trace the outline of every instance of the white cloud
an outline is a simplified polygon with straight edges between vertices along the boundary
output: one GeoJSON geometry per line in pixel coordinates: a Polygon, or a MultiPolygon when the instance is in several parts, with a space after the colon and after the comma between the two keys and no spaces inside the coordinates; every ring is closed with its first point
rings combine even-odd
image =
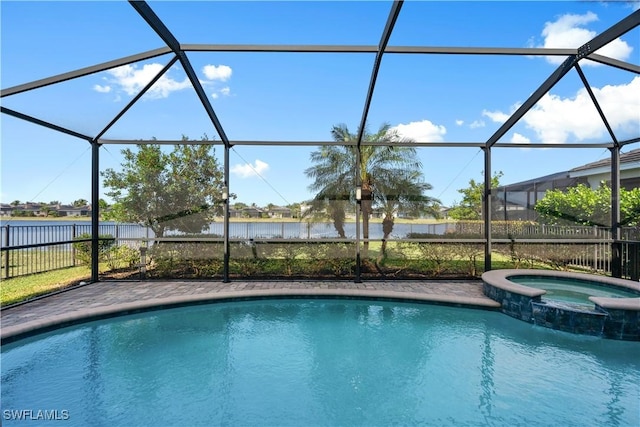
{"type": "Polygon", "coordinates": [[[527,144],[531,142],[530,139],[519,133],[515,132],[512,137],[511,140],[512,143],[522,143],[527,144]]]}
{"type": "Polygon", "coordinates": [[[217,99],[221,97],[219,96],[230,96],[231,89],[228,87],[223,87],[216,92],[212,92],[211,95],[212,99],[217,99]]]}
{"type": "Polygon", "coordinates": [[[481,128],[486,126],[485,122],[481,120],[476,120],[470,124],[469,127],[472,129],[481,128]]]}
{"type": "MultiPolygon", "coordinates": [[[[546,22],[543,31],[542,29],[543,42],[540,47],[549,48],[577,48],[593,39],[598,34],[594,31],[586,29],[585,26],[590,23],[598,20],[598,16],[590,11],[582,15],[567,14],[560,16],[555,22],[546,22]]],[[[607,44],[595,52],[599,54],[621,60],[627,60],[632,52],[633,48],[624,41],[618,38],[607,44]]],[[[547,61],[553,64],[561,64],[566,58],[562,56],[551,56],[546,57],[547,61]]],[[[600,65],[592,61],[585,61],[583,65],[600,65]]]]}
{"type": "MultiPolygon", "coordinates": [[[[572,98],[564,98],[551,94],[545,95],[522,119],[528,128],[532,129],[537,135],[541,142],[554,143],[566,142],[571,136],[578,141],[605,137],[607,133],[606,129],[586,90],[581,88],[572,98]]],[[[629,84],[615,85],[608,85],[601,88],[591,88],[613,130],[623,135],[628,133],[637,136],[640,124],[640,77],[635,77],[629,84]]]]}
{"type": "Polygon", "coordinates": [[[203,72],[207,79],[212,80],[226,81],[230,78],[232,74],[232,68],[226,65],[218,65],[220,66],[212,65],[205,65],[203,68],[203,72]]]}
{"type": "MultiPolygon", "coordinates": [[[[203,86],[215,86],[221,82],[226,82],[231,78],[232,72],[231,66],[223,65],[209,65],[204,66],[202,70],[207,80],[200,81],[203,86]]],[[[211,94],[212,99],[217,99],[221,96],[229,96],[231,92],[230,86],[226,86],[219,89],[215,89],[211,94]]]]}
{"type": "MultiPolygon", "coordinates": [[[[116,85],[128,95],[132,96],[138,93],[162,70],[163,66],[158,63],[145,64],[140,69],[135,65],[126,65],[109,70],[108,73],[114,78],[111,82],[116,85]]],[[[172,92],[192,87],[190,81],[185,77],[183,81],[178,81],[171,78],[165,73],[152,87],[145,95],[154,98],[166,98],[172,92]]]]}
{"type": "Polygon", "coordinates": [[[247,178],[259,175],[261,175],[269,169],[269,165],[266,163],[256,158],[254,165],[248,164],[237,164],[233,166],[230,170],[230,172],[242,178],[247,178]]]}
{"type": "Polygon", "coordinates": [[[462,126],[464,123],[464,121],[459,119],[455,121],[455,124],[458,126],[462,126]]]}
{"type": "Polygon", "coordinates": [[[113,89],[109,86],[107,85],[104,86],[96,84],[93,88],[96,91],[100,93],[108,93],[113,89]]]}
{"type": "Polygon", "coordinates": [[[400,124],[392,128],[391,130],[396,130],[401,137],[408,138],[418,142],[439,142],[443,141],[443,137],[446,133],[446,129],[445,126],[433,124],[430,120],[423,120],[416,122],[411,122],[407,124],[400,124]]]}
{"type": "Polygon", "coordinates": [[[501,124],[505,122],[509,117],[509,114],[498,111],[496,111],[492,112],[487,110],[483,110],[482,112],[482,116],[488,117],[490,119],[494,122],[501,123],[501,124]]]}

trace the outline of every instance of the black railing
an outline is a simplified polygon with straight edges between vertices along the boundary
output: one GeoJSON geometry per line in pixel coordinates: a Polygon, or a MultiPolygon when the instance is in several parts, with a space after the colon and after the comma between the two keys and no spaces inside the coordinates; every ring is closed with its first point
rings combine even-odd
{"type": "MultiPolygon", "coordinates": [[[[483,254],[486,241],[473,224],[458,224],[455,230],[447,225],[445,233],[435,235],[429,232],[437,229],[431,224],[425,224],[426,229],[411,225],[410,232],[424,237],[404,236],[385,239],[375,238],[360,240],[362,259],[357,259],[354,238],[338,239],[321,237],[308,231],[324,230],[327,224],[291,224],[274,223],[266,226],[242,224],[239,230],[245,238],[230,238],[229,270],[233,277],[249,278],[306,276],[314,279],[313,273],[322,272],[317,278],[328,276],[350,279],[360,271],[365,278],[477,277],[484,271],[483,254]],[[265,238],[260,235],[269,233],[278,237],[265,238]]],[[[604,231],[577,227],[571,230],[538,227],[526,229],[526,237],[492,238],[493,268],[514,268],[546,266],[561,269],[575,268],[639,281],[640,265],[640,242],[635,240],[612,241],[604,231]]],[[[148,275],[153,278],[163,271],[162,277],[222,277],[224,265],[224,239],[216,234],[192,236],[175,235],[158,238],[141,226],[124,224],[101,224],[99,230],[102,240],[109,236],[120,249],[129,249],[127,265],[141,271],[151,262],[157,270],[148,275]],[[146,249],[145,257],[140,256],[140,248],[146,249]],[[139,256],[132,262],[131,252],[139,256]]],[[[2,226],[2,278],[8,278],[76,266],[80,261],[75,243],[90,242],[91,225],[2,226]]]]}

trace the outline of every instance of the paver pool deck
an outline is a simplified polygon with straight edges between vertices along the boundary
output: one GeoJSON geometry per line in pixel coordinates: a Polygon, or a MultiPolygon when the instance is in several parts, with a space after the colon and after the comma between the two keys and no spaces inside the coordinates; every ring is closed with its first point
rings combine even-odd
{"type": "Polygon", "coordinates": [[[3,342],[29,335],[33,333],[79,322],[88,319],[96,319],[160,308],[217,301],[250,298],[329,297],[391,299],[433,303],[489,309],[498,309],[500,304],[483,295],[481,280],[425,280],[421,281],[371,281],[359,283],[343,281],[234,281],[227,283],[216,281],[102,281],[73,288],[19,305],[0,310],[0,331],[3,342]]]}

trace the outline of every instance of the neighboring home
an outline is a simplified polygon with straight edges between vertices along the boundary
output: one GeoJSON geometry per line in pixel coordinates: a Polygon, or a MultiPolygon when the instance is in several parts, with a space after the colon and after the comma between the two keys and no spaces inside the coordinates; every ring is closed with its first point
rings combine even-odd
{"type": "Polygon", "coordinates": [[[11,216],[13,212],[14,208],[15,207],[9,204],[1,203],[0,204],[0,216],[11,216]]]}
{"type": "MultiPolygon", "coordinates": [[[[609,182],[611,173],[611,159],[609,158],[576,167],[570,170],[499,187],[492,190],[493,196],[492,202],[493,214],[493,219],[516,220],[537,220],[537,214],[533,209],[538,200],[544,197],[547,190],[556,189],[564,190],[579,184],[587,185],[592,188],[597,188],[602,181],[609,182]]],[[[621,187],[629,190],[640,187],[640,149],[636,149],[620,155],[620,183],[621,187]]]]}
{"type": "Polygon", "coordinates": [[[241,210],[242,214],[242,217],[247,218],[260,218],[262,217],[263,209],[257,208],[258,207],[248,206],[250,207],[246,207],[241,210]]]}
{"type": "Polygon", "coordinates": [[[287,207],[275,206],[270,206],[272,207],[268,208],[267,213],[270,218],[292,218],[292,214],[291,209],[287,207]]]}
{"type": "MultiPolygon", "coordinates": [[[[611,159],[608,158],[571,169],[569,173],[572,178],[584,178],[591,188],[597,188],[602,181],[609,181],[611,172],[611,159]]],[[[640,188],[640,149],[636,149],[620,155],[620,187],[630,190],[634,188],[640,188]]]]}
{"type": "Polygon", "coordinates": [[[87,216],[91,214],[91,209],[90,205],[83,206],[77,207],[70,205],[63,205],[60,204],[51,206],[55,208],[54,209],[58,216],[87,216]]]}
{"type": "Polygon", "coordinates": [[[242,210],[236,209],[232,207],[229,207],[229,217],[232,218],[241,218],[242,216],[242,210]]]}
{"type": "Polygon", "coordinates": [[[16,205],[1,204],[0,214],[3,216],[27,216],[44,217],[85,216],[89,216],[91,213],[91,206],[88,205],[77,207],[71,205],[53,204],[43,204],[27,202],[27,203],[16,205]]]}

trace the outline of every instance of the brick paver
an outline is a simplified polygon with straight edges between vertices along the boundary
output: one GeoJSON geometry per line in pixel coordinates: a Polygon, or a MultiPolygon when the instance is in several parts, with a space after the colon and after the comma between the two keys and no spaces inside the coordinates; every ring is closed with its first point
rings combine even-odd
{"type": "Polygon", "coordinates": [[[120,311],[130,312],[156,305],[163,305],[239,297],[284,296],[337,296],[393,298],[492,308],[498,307],[497,303],[484,296],[481,281],[374,281],[363,283],[340,281],[333,282],[321,281],[295,281],[233,282],[227,283],[208,281],[105,281],[81,286],[23,304],[0,310],[2,338],[58,323],[73,321],[100,313],[120,311]]]}

